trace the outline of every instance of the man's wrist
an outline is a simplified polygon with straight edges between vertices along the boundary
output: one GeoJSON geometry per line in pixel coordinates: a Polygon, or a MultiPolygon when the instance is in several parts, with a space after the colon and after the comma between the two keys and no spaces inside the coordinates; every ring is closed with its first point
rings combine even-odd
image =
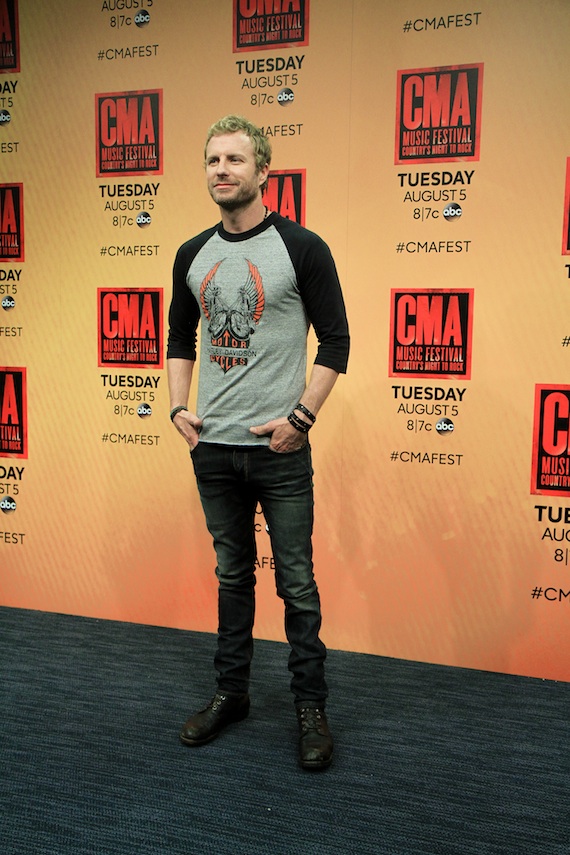
{"type": "Polygon", "coordinates": [[[184,411],[188,411],[187,407],[183,405],[178,405],[173,408],[170,412],[170,420],[173,421],[175,417],[179,412],[184,411]]]}
{"type": "Polygon", "coordinates": [[[297,410],[307,417],[313,425],[316,421],[316,417],[305,405],[300,402],[294,407],[294,411],[297,410]]]}
{"type": "Polygon", "coordinates": [[[308,433],[308,432],[312,426],[312,423],[305,421],[298,416],[294,410],[286,417],[288,421],[299,433],[308,433]]]}

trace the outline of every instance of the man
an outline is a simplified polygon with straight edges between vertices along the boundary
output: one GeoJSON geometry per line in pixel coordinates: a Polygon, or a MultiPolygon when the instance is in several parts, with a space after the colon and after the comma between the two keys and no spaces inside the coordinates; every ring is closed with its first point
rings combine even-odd
{"type": "Polygon", "coordinates": [[[219,621],[216,656],[217,692],[207,707],[187,720],[179,736],[185,745],[198,746],[213,740],[226,725],[249,715],[249,677],[253,648],[254,596],[256,551],[254,521],[258,502],[268,525],[274,561],[277,593],[285,602],[285,629],[290,646],[289,667],[300,732],[299,759],[304,769],[322,769],[330,764],[334,747],[324,710],[328,692],[324,672],[326,649],[319,636],[322,615],[312,564],[313,484],[308,432],[340,373],[346,372],[349,338],[342,293],[331,252],[317,235],[265,208],[262,198],[270,167],[271,147],[259,129],[239,116],[227,116],[209,129],[205,150],[205,166],[208,189],[221,214],[221,222],[180,246],[175,260],[167,360],[172,422],[189,445],[207,525],[213,538],[217,561],[219,621]],[[196,331],[202,320],[197,415],[187,409],[196,352],[196,331]],[[308,384],[306,380],[306,340],[311,322],[320,343],[308,384]]]}

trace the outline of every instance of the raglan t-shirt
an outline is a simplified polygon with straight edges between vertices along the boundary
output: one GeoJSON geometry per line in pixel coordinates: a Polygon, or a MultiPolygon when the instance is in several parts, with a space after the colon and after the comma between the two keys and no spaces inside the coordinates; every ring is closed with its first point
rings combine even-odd
{"type": "Polygon", "coordinates": [[[226,232],[220,223],[181,245],[175,259],[167,357],[196,360],[197,323],[201,322],[197,415],[204,421],[200,441],[236,445],[268,445],[270,437],[256,437],[248,431],[250,427],[287,415],[299,400],[306,386],[307,332],[312,323],[318,340],[316,363],[344,373],[347,367],[349,338],[345,308],[336,268],[328,246],[314,233],[273,212],[253,230],[238,234],[226,232]]]}

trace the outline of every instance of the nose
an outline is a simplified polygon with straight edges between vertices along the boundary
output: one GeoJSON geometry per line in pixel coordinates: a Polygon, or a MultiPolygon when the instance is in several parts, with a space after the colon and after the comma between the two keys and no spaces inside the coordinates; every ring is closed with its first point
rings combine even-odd
{"type": "Polygon", "coordinates": [[[221,156],[217,163],[216,173],[219,175],[228,175],[227,163],[227,159],[225,156],[221,156]]]}

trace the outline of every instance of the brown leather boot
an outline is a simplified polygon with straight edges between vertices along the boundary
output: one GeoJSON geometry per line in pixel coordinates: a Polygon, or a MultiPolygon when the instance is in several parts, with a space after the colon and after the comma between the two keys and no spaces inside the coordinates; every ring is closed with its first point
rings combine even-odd
{"type": "Polygon", "coordinates": [[[180,739],[187,746],[197,746],[205,744],[215,738],[225,726],[233,722],[241,721],[248,716],[250,707],[249,695],[226,695],[222,693],[216,693],[209,705],[204,709],[191,717],[186,721],[180,733],[180,739]]]}
{"type": "Polygon", "coordinates": [[[306,769],[317,770],[328,767],[332,761],[333,747],[333,740],[328,725],[324,709],[311,707],[299,707],[297,711],[300,735],[299,744],[299,758],[301,766],[306,769]]]}

